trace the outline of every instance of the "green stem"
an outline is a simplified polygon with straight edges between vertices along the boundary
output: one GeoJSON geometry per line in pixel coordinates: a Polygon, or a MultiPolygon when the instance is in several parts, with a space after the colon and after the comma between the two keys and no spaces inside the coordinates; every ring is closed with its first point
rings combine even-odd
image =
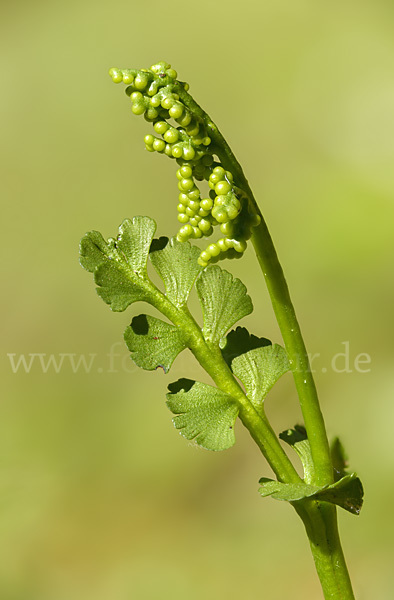
{"type": "Polygon", "coordinates": [[[260,225],[254,229],[252,240],[268,289],[273,307],[282,335],[285,346],[288,354],[309,440],[315,471],[315,485],[323,485],[333,482],[333,471],[330,451],[323,416],[321,412],[314,380],[311,370],[308,356],[300,328],[290,296],[287,284],[265,221],[262,219],[260,225]]]}
{"type": "Polygon", "coordinates": [[[355,600],[350,579],[340,541],[337,522],[336,507],[328,503],[307,500],[302,502],[294,503],[294,507],[303,521],[309,540],[316,568],[321,584],[325,600],[355,600]]]}

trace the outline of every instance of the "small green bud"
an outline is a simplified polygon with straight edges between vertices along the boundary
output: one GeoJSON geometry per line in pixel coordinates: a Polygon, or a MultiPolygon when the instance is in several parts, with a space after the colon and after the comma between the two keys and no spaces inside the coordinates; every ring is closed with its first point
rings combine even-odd
{"type": "Polygon", "coordinates": [[[227,213],[228,217],[230,220],[234,220],[238,215],[240,211],[240,210],[235,207],[234,205],[231,205],[227,207],[227,213]]]}
{"type": "Polygon", "coordinates": [[[145,106],[143,102],[137,102],[132,104],[132,112],[137,115],[142,115],[145,111],[145,106]]]}
{"type": "Polygon", "coordinates": [[[234,234],[234,226],[232,222],[230,221],[227,222],[223,223],[220,225],[220,229],[223,234],[228,237],[234,234]]]}
{"type": "Polygon", "coordinates": [[[187,109],[186,109],[182,116],[176,119],[179,124],[183,127],[187,127],[190,123],[192,119],[191,115],[187,109]]]}
{"type": "Polygon", "coordinates": [[[184,205],[184,206],[188,206],[190,201],[187,195],[183,193],[180,193],[178,198],[180,203],[184,205]]]}
{"type": "Polygon", "coordinates": [[[154,128],[156,132],[160,134],[164,134],[169,128],[170,126],[164,121],[159,121],[154,124],[154,128]]]}
{"type": "Polygon", "coordinates": [[[121,70],[116,68],[111,68],[109,71],[109,75],[110,75],[114,83],[121,83],[123,80],[123,74],[121,70]]]}
{"type": "Polygon", "coordinates": [[[165,147],[165,142],[162,140],[158,139],[154,139],[153,143],[153,147],[155,151],[159,152],[163,152],[165,147]]]}
{"type": "Polygon", "coordinates": [[[216,245],[218,244],[213,243],[208,246],[207,251],[212,257],[217,256],[220,254],[220,248],[216,245]]]}
{"type": "Polygon", "coordinates": [[[197,135],[200,129],[200,127],[198,123],[193,118],[192,120],[188,127],[186,127],[186,132],[190,135],[197,135]]]}
{"type": "Polygon", "coordinates": [[[200,196],[200,194],[199,190],[196,185],[192,190],[188,192],[188,198],[191,200],[199,200],[200,196]]]}
{"type": "Polygon", "coordinates": [[[154,145],[153,144],[154,139],[155,139],[153,135],[147,134],[149,135],[145,135],[144,140],[145,144],[150,146],[154,145]]]}
{"type": "Polygon", "coordinates": [[[224,178],[225,172],[225,171],[223,168],[223,167],[218,166],[213,169],[213,175],[217,176],[220,178],[219,180],[224,178]]]}
{"type": "Polygon", "coordinates": [[[150,100],[151,105],[156,108],[160,106],[161,104],[161,99],[159,94],[155,94],[150,100]]]}
{"type": "Polygon", "coordinates": [[[215,206],[222,206],[226,203],[227,197],[228,196],[220,195],[215,198],[215,203],[214,201],[215,206]]]}
{"type": "Polygon", "coordinates": [[[182,155],[185,160],[193,160],[195,156],[195,150],[190,146],[184,146],[183,149],[183,153],[182,155]]]}
{"type": "Polygon", "coordinates": [[[186,192],[187,192],[193,189],[194,185],[194,183],[193,179],[190,178],[190,179],[185,178],[180,181],[180,188],[186,192]]]}
{"type": "Polygon", "coordinates": [[[199,210],[200,206],[200,202],[196,200],[189,200],[188,204],[189,208],[195,212],[195,213],[199,210]]]}
{"type": "Polygon", "coordinates": [[[130,98],[133,103],[143,99],[143,94],[142,96],[141,92],[134,91],[130,96],[130,98]]]}
{"type": "Polygon", "coordinates": [[[180,223],[188,223],[189,219],[189,218],[186,214],[182,213],[180,213],[177,218],[180,223]]]}
{"type": "Polygon", "coordinates": [[[224,238],[220,238],[216,243],[219,248],[221,252],[224,252],[228,250],[227,240],[224,238]]]}
{"type": "Polygon", "coordinates": [[[153,96],[157,94],[158,88],[158,84],[156,81],[152,81],[150,85],[147,91],[147,92],[149,96],[153,96]]]}
{"type": "Polygon", "coordinates": [[[215,187],[215,191],[217,195],[223,195],[228,194],[231,190],[231,186],[227,181],[223,180],[216,183],[215,187]]]}
{"type": "Polygon", "coordinates": [[[196,146],[201,146],[202,144],[202,138],[198,136],[191,136],[193,141],[193,144],[196,146]]]}
{"type": "Polygon", "coordinates": [[[179,144],[172,146],[172,156],[176,158],[180,158],[183,154],[183,149],[181,145],[179,144]]]}
{"type": "Polygon", "coordinates": [[[129,72],[125,71],[122,71],[123,75],[123,83],[127,84],[128,85],[132,84],[134,80],[134,75],[129,72]]]}
{"type": "Polygon", "coordinates": [[[167,75],[173,79],[177,79],[177,73],[174,69],[170,68],[169,67],[166,71],[167,75]]]}
{"type": "Polygon", "coordinates": [[[198,216],[202,218],[203,218],[209,215],[209,211],[203,210],[205,209],[200,208],[198,211],[198,216]]]}
{"type": "Polygon", "coordinates": [[[171,143],[175,143],[178,141],[179,137],[179,132],[174,128],[169,128],[164,134],[164,136],[163,136],[166,142],[171,143]]]}
{"type": "Polygon", "coordinates": [[[219,223],[223,223],[227,222],[228,219],[226,211],[220,207],[215,206],[212,210],[212,217],[219,223]]]}
{"type": "Polygon", "coordinates": [[[174,103],[169,109],[169,113],[172,118],[175,119],[180,118],[183,113],[183,105],[179,103],[174,103]]]}
{"type": "Polygon", "coordinates": [[[231,206],[238,210],[242,209],[241,208],[241,204],[239,200],[235,195],[236,194],[232,194],[231,201],[231,206]]]}
{"type": "Polygon", "coordinates": [[[138,72],[134,80],[134,86],[137,90],[141,90],[141,91],[145,90],[149,82],[149,78],[148,74],[143,72],[138,72]]]}
{"type": "Polygon", "coordinates": [[[234,238],[233,243],[233,247],[237,253],[243,253],[246,249],[247,245],[246,241],[242,239],[240,240],[235,240],[234,238]]]}
{"type": "Polygon", "coordinates": [[[254,214],[250,214],[249,217],[251,227],[255,227],[259,225],[261,222],[261,216],[256,213],[252,213],[254,214]]]}
{"type": "Polygon", "coordinates": [[[201,260],[207,263],[210,261],[211,257],[210,253],[206,250],[205,250],[201,252],[200,256],[201,260]]]}
{"type": "Polygon", "coordinates": [[[158,117],[158,111],[153,107],[149,107],[146,112],[146,115],[147,119],[152,120],[152,121],[158,117]]]}
{"type": "Polygon", "coordinates": [[[198,239],[202,237],[203,235],[201,231],[198,227],[194,226],[193,229],[193,237],[194,239],[198,239]]]}
{"type": "Polygon", "coordinates": [[[193,228],[190,224],[186,224],[188,225],[184,225],[179,231],[179,233],[182,237],[186,238],[191,237],[193,234],[193,228]]]}
{"type": "Polygon", "coordinates": [[[204,235],[209,236],[212,232],[213,231],[211,223],[206,219],[202,218],[198,225],[198,226],[204,235]]]}
{"type": "Polygon", "coordinates": [[[206,199],[202,199],[200,203],[201,208],[205,211],[209,211],[212,209],[213,205],[213,200],[209,198],[204,198],[206,199]]]}
{"type": "Polygon", "coordinates": [[[161,101],[161,106],[167,110],[171,108],[174,103],[174,101],[172,97],[166,96],[161,101]]]}
{"type": "Polygon", "coordinates": [[[185,178],[191,178],[192,174],[192,168],[188,165],[183,165],[179,170],[180,174],[185,178]]]}
{"type": "Polygon", "coordinates": [[[195,121],[192,120],[188,127],[186,128],[186,132],[187,132],[189,136],[197,136],[199,132],[199,124],[195,121]]]}
{"type": "Polygon", "coordinates": [[[161,72],[165,73],[171,66],[170,64],[164,61],[161,61],[151,66],[150,70],[154,73],[157,74],[161,72]]]}

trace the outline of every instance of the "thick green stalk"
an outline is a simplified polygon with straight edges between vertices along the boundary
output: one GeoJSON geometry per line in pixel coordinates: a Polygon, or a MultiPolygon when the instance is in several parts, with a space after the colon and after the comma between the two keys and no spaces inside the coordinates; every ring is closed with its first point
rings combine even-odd
{"type": "Polygon", "coordinates": [[[350,579],[340,541],[337,522],[336,507],[332,504],[310,500],[294,503],[295,509],[303,521],[309,540],[316,568],[321,584],[325,600],[355,600],[350,579]]]}
{"type": "Polygon", "coordinates": [[[323,485],[333,482],[333,469],[323,416],[321,412],[314,380],[311,370],[308,356],[294,308],[290,296],[287,284],[265,221],[262,219],[260,225],[254,229],[252,240],[268,289],[273,307],[282,335],[285,346],[288,354],[309,440],[315,471],[315,485],[323,485]]]}

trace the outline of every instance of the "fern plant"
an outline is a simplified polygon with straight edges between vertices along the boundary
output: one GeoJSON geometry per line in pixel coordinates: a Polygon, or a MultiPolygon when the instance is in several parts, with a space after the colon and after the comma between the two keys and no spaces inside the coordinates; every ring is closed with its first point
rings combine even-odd
{"type": "Polygon", "coordinates": [[[98,294],[113,311],[124,311],[132,302],[141,301],[154,306],[169,322],[144,313],[133,318],[123,335],[132,359],[142,369],[153,370],[162,367],[166,373],[180,352],[189,350],[211,378],[213,385],[182,378],[168,386],[167,405],[173,415],[173,423],[182,436],[211,451],[225,450],[235,443],[235,425],[237,417],[248,430],[272,469],[276,479],[261,478],[260,495],[288,502],[304,522],[325,599],[350,600],[354,597],[338,533],[336,509],[340,507],[356,515],[360,513],[364,488],[356,474],[347,472],[344,451],[338,438],[329,444],[307,353],[282,269],[265,222],[240,165],[216,125],[190,95],[188,83],[178,81],[176,72],[168,63],[160,62],[147,69],[110,69],[110,76],[115,83],[125,83],[133,112],[152,124],[154,133],[145,135],[146,150],[164,154],[175,161],[179,192],[177,210],[180,227],[176,237],[155,239],[156,222],[147,216],[137,216],[123,221],[115,238],[106,241],[97,231],[88,232],[80,243],[80,262],[85,269],[93,273],[98,294]],[[243,283],[216,263],[242,256],[250,239],[265,279],[285,347],[256,336],[236,324],[253,310],[252,302],[243,283]],[[287,371],[292,371],[304,422],[276,436],[265,413],[264,399],[278,379],[287,371]],[[188,297],[194,285],[201,305],[203,328],[188,309],[188,297]],[[304,473],[301,477],[279,441],[285,441],[301,459],[304,473]],[[149,260],[164,284],[164,293],[151,281],[147,266],[149,260]],[[221,233],[202,250],[189,242],[213,237],[215,230],[221,233]],[[199,182],[207,181],[210,189],[208,196],[202,197],[199,182]]]}

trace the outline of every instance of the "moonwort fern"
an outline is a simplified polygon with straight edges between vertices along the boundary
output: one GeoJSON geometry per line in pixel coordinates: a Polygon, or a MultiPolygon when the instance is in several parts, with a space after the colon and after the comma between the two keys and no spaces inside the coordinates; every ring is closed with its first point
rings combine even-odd
{"type": "Polygon", "coordinates": [[[240,165],[215,124],[190,95],[188,83],[178,81],[176,72],[168,63],[160,62],[147,69],[110,69],[110,76],[115,83],[125,83],[133,112],[152,124],[154,133],[145,135],[146,150],[163,154],[175,160],[179,192],[177,210],[180,227],[175,237],[154,239],[156,224],[151,218],[140,216],[122,222],[116,237],[107,241],[95,230],[86,234],[80,244],[81,266],[93,273],[99,296],[115,311],[123,311],[133,302],[142,301],[155,307],[170,323],[144,313],[133,318],[123,335],[132,359],[142,369],[152,370],[161,367],[167,374],[179,353],[189,350],[210,376],[214,385],[183,379],[169,385],[166,404],[174,416],[173,423],[184,437],[209,450],[218,451],[231,447],[235,441],[235,424],[238,418],[249,431],[274,472],[276,480],[260,479],[260,494],[291,503],[304,522],[325,599],[348,600],[354,597],[339,539],[336,518],[336,505],[356,515],[361,511],[363,491],[356,473],[347,473],[343,449],[338,439],[329,445],[307,354],[285,279],[266,225],[240,165]],[[249,333],[244,327],[233,327],[253,310],[252,302],[243,283],[214,262],[243,257],[248,239],[252,242],[265,279],[284,342],[284,347],[249,333]],[[292,371],[305,423],[276,436],[264,412],[264,399],[278,379],[287,371],[292,371]],[[300,477],[281,445],[279,438],[291,446],[303,462],[304,476],[300,477]],[[187,302],[194,286],[200,302],[204,326],[190,313],[187,302]],[[164,283],[164,293],[153,283],[149,274],[149,261],[164,283]],[[202,250],[189,242],[212,237],[219,228],[220,235],[202,250]],[[199,187],[205,179],[210,189],[208,196],[204,198],[199,187]]]}

